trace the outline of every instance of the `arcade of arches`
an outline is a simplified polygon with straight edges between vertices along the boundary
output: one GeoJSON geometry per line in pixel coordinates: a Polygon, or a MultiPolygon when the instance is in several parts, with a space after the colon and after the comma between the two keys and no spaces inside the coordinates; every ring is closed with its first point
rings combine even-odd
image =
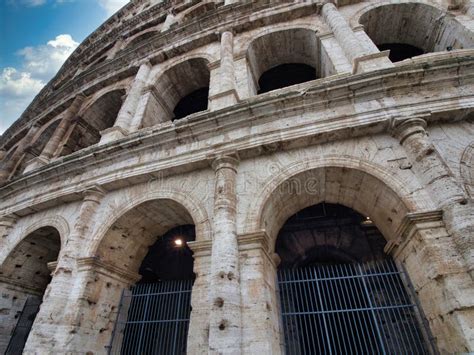
{"type": "MultiPolygon", "coordinates": [[[[71,85],[53,87],[50,96],[24,116],[32,120],[1,137],[0,196],[0,350],[9,353],[119,353],[156,354],[259,353],[263,354],[360,353],[458,353],[474,351],[473,217],[472,80],[474,38],[464,9],[443,10],[439,2],[401,0],[320,2],[242,3],[200,2],[187,13],[164,12],[147,24],[137,22],[156,11],[156,6],[120,17],[121,28],[108,21],[104,40],[126,28],[117,41],[93,48],[94,35],[78,55],[100,49],[85,61],[80,76],[70,76],[71,85]],[[232,18],[239,26],[222,26],[219,21],[243,9],[253,14],[232,18]],[[45,221],[63,217],[68,233],[45,221]],[[208,10],[220,15],[196,19],[208,10]]],[[[144,1],[130,2],[122,12],[144,1]]]]}

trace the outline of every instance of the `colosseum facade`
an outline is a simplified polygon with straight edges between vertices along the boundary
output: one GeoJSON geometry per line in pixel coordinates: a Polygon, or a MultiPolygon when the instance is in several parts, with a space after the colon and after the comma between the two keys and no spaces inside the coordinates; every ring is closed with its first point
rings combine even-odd
{"type": "Polygon", "coordinates": [[[474,3],[462,0],[419,0],[207,1],[133,0],[86,38],[15,123],[0,137],[0,350],[10,354],[213,354],[474,353],[474,3]]]}

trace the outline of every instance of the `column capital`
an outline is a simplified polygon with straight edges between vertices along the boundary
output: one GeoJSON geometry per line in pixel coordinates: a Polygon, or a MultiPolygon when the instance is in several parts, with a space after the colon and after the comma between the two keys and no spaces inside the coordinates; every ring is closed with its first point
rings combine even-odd
{"type": "Polygon", "coordinates": [[[227,153],[209,156],[208,159],[210,162],[211,166],[214,170],[216,172],[221,169],[224,168],[232,169],[232,170],[236,171],[240,161],[240,159],[237,152],[233,152],[231,153],[227,153]]]}
{"type": "Polygon", "coordinates": [[[142,60],[137,63],[139,67],[140,68],[144,66],[150,68],[152,67],[152,65],[149,59],[144,59],[142,60]]]}
{"type": "Polygon", "coordinates": [[[99,257],[95,256],[96,257],[88,257],[78,258],[77,260],[78,272],[91,271],[96,272],[115,279],[119,281],[124,281],[127,283],[133,284],[141,279],[141,275],[111,264],[101,260],[99,257]]]}
{"type": "Polygon", "coordinates": [[[188,247],[193,251],[193,258],[204,256],[211,256],[212,250],[212,240],[204,240],[200,241],[193,241],[187,242],[188,247]]]}
{"type": "Polygon", "coordinates": [[[215,34],[218,38],[219,41],[223,41],[222,40],[225,34],[231,35],[233,39],[233,37],[235,34],[235,30],[232,28],[225,28],[221,30],[215,32],[215,34]]]}
{"type": "Polygon", "coordinates": [[[97,203],[99,203],[101,199],[105,196],[106,192],[104,188],[99,185],[92,185],[88,187],[82,192],[84,202],[85,201],[89,201],[97,203]]]}
{"type": "Polygon", "coordinates": [[[421,115],[417,116],[405,117],[392,118],[390,125],[390,131],[391,135],[398,139],[401,145],[409,136],[418,133],[426,134],[427,123],[425,119],[428,115],[421,115]]]}

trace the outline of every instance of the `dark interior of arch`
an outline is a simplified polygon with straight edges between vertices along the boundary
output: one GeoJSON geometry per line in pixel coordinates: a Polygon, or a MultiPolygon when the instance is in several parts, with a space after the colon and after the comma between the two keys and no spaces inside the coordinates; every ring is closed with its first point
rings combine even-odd
{"type": "Polygon", "coordinates": [[[125,90],[119,89],[105,94],[90,106],[82,115],[82,117],[76,117],[74,121],[74,128],[71,133],[60,154],[62,156],[72,153],[98,143],[101,137],[100,132],[113,126],[122,104],[122,99],[125,94],[125,90]]]}
{"type": "Polygon", "coordinates": [[[265,71],[258,80],[259,87],[258,94],[265,93],[274,90],[297,84],[317,79],[315,68],[307,64],[295,63],[291,63],[287,64],[282,64],[265,71]]]}
{"type": "Polygon", "coordinates": [[[370,220],[350,208],[337,204],[321,203],[302,210],[290,217],[280,231],[276,243],[276,252],[281,258],[280,268],[288,268],[324,264],[341,264],[382,260],[386,257],[383,249],[386,243],[383,236],[370,220]]]}
{"type": "Polygon", "coordinates": [[[139,272],[142,277],[139,283],[152,283],[160,281],[173,280],[192,280],[196,277],[193,272],[193,258],[191,249],[187,246],[187,242],[195,241],[195,229],[194,225],[181,225],[170,230],[162,236],[158,238],[156,242],[151,246],[140,267],[139,272]],[[177,245],[176,241],[181,240],[183,245],[177,245]]]}
{"type": "Polygon", "coordinates": [[[400,43],[389,43],[383,44],[377,46],[380,51],[384,51],[388,50],[390,51],[389,55],[389,59],[393,62],[397,62],[414,57],[420,55],[424,54],[424,51],[421,49],[412,45],[400,43]]]}
{"type": "Polygon", "coordinates": [[[56,261],[60,250],[60,237],[58,231],[52,227],[43,227],[30,234],[21,242],[17,246],[8,257],[4,265],[0,271],[0,277],[12,280],[39,293],[43,293],[50,280],[50,272],[47,265],[49,262],[56,261]]]}
{"type": "Polygon", "coordinates": [[[208,101],[209,87],[205,87],[196,90],[187,95],[180,100],[177,104],[173,112],[174,116],[173,120],[182,118],[194,113],[206,110],[208,105],[208,101]]]}

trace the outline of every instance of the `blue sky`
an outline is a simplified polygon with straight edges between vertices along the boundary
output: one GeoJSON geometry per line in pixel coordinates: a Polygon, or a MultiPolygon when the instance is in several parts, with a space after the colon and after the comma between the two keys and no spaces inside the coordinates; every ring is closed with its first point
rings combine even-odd
{"type": "Polygon", "coordinates": [[[77,46],[81,42],[113,13],[128,2],[128,0],[0,0],[0,134],[17,119],[39,91],[56,73],[62,64],[77,46]]]}

